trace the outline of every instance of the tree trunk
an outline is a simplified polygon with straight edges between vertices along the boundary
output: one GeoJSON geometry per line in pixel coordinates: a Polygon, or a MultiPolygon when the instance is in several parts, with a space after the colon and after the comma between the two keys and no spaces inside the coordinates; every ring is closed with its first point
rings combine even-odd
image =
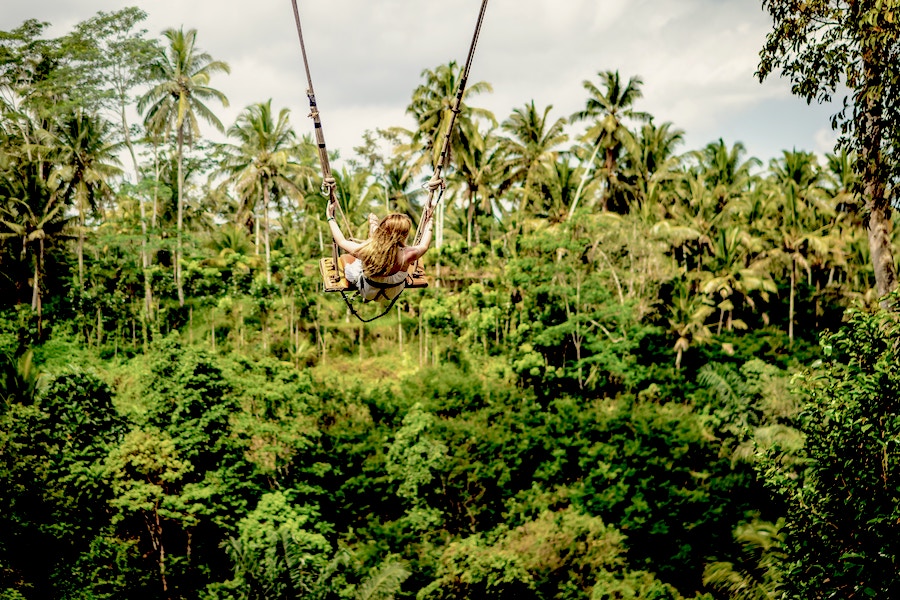
{"type": "Polygon", "coordinates": [[[40,289],[41,263],[43,252],[43,240],[40,240],[40,253],[35,259],[35,264],[33,278],[32,309],[37,314],[38,322],[38,333],[41,334],[42,326],[42,306],[40,289]]]}
{"type": "MultiPolygon", "coordinates": [[[[145,344],[147,341],[147,325],[152,319],[153,297],[151,284],[148,272],[150,264],[150,259],[147,244],[147,231],[146,212],[143,198],[138,194],[138,199],[141,228],[141,248],[140,255],[143,272],[144,292],[144,309],[145,313],[143,330],[145,344]]],[[[134,170],[135,186],[140,183],[140,171],[133,144],[131,140],[124,103],[120,106],[120,115],[124,137],[124,141],[131,157],[134,170]]]]}
{"type": "Polygon", "coordinates": [[[403,357],[403,340],[402,321],[402,317],[400,307],[398,303],[397,307],[398,323],[398,342],[399,356],[403,357]]]}
{"type": "Polygon", "coordinates": [[[184,183],[183,162],[183,150],[184,134],[183,125],[178,129],[177,146],[178,155],[177,158],[178,170],[177,193],[177,234],[174,266],[175,280],[179,304],[182,308],[185,303],[181,274],[182,242],[183,216],[183,187],[184,183]]]}
{"type": "Polygon", "coordinates": [[[158,145],[154,142],[153,146],[154,156],[154,161],[155,181],[151,217],[151,228],[155,230],[157,226],[157,216],[159,212],[159,188],[161,172],[161,169],[159,161],[159,150],[158,145]]]}
{"type": "Polygon", "coordinates": [[[612,146],[606,148],[605,165],[607,172],[607,183],[605,193],[603,194],[602,209],[605,213],[609,208],[609,202],[613,189],[613,183],[615,179],[616,162],[612,146]]]}
{"type": "Polygon", "coordinates": [[[167,578],[166,575],[166,555],[163,542],[163,530],[157,503],[153,509],[153,522],[145,512],[145,523],[150,535],[152,547],[158,552],[158,572],[163,593],[165,598],[169,598],[167,578]]]}
{"type": "Polygon", "coordinates": [[[268,181],[265,176],[262,181],[263,185],[263,202],[264,236],[266,271],[267,284],[271,284],[270,244],[269,198],[270,200],[268,181]]]}
{"type": "Polygon", "coordinates": [[[79,274],[79,286],[83,291],[84,285],[84,260],[83,256],[84,238],[85,222],[84,207],[81,201],[81,199],[76,196],[79,210],[79,227],[77,245],[77,255],[79,274]]]}
{"type": "MultiPolygon", "coordinates": [[[[440,202],[437,207],[437,218],[433,221],[435,247],[439,250],[443,247],[444,228],[445,202],[440,202]]],[[[435,280],[435,286],[440,288],[441,284],[442,267],[439,253],[436,261],[435,280]]]]}
{"type": "Polygon", "coordinates": [[[583,173],[568,213],[568,218],[571,219],[577,207],[578,202],[589,175],[590,169],[593,165],[601,146],[601,140],[598,140],[593,152],[583,173]]]}
{"type": "Polygon", "coordinates": [[[865,223],[878,296],[882,299],[897,287],[897,277],[891,244],[891,206],[885,195],[885,168],[881,145],[883,141],[882,130],[882,108],[875,88],[880,87],[880,75],[872,55],[877,49],[866,49],[863,57],[865,86],[862,93],[866,103],[865,109],[857,116],[857,131],[862,169],[861,177],[866,213],[865,223]]]}
{"type": "Polygon", "coordinates": [[[527,208],[529,200],[530,190],[531,185],[532,181],[532,170],[533,169],[529,168],[526,174],[526,178],[523,187],[523,196],[520,207],[520,212],[524,213],[527,208]]]}
{"type": "Polygon", "coordinates": [[[260,252],[260,221],[259,217],[256,213],[258,208],[254,207],[254,253],[257,257],[260,252]]]}
{"type": "Polygon", "coordinates": [[[789,295],[789,325],[788,330],[790,343],[793,344],[794,334],[794,322],[795,300],[796,270],[796,263],[794,258],[792,256],[791,261],[790,290],[789,295]]]}
{"type": "Polygon", "coordinates": [[[470,187],[467,191],[468,199],[466,222],[467,222],[467,247],[471,248],[472,244],[472,238],[474,226],[475,204],[475,195],[470,187]]]}

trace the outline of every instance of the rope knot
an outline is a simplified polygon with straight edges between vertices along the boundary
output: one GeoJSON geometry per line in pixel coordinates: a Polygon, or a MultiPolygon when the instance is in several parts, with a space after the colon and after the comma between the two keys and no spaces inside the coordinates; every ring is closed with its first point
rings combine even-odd
{"type": "Polygon", "coordinates": [[[433,177],[427,182],[422,187],[430,192],[432,192],[438,189],[445,190],[446,188],[446,184],[445,180],[441,177],[433,177]]]}

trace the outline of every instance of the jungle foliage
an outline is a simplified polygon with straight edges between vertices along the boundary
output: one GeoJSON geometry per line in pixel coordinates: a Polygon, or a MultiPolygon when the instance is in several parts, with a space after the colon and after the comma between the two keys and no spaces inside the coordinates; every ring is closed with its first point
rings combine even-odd
{"type": "MultiPolygon", "coordinates": [[[[340,297],[323,295],[316,261],[329,252],[314,144],[293,129],[288,111],[261,100],[228,125],[214,115],[224,96],[214,88],[229,67],[200,50],[198,31],[168,30],[157,40],[141,31],[142,11],[126,9],[87,20],[56,40],[35,20],[0,35],[0,504],[0,599],[348,599],[415,598],[654,599],[891,597],[897,594],[898,402],[896,294],[881,295],[866,233],[867,201],[859,153],[787,151],[766,165],[722,140],[681,152],[683,131],[640,110],[642,80],[606,70],[585,83],[585,109],[563,118],[529,101],[501,120],[476,105],[488,83],[471,84],[460,115],[433,247],[426,256],[430,288],[406,291],[390,314],[367,326],[352,320],[340,297]],[[195,75],[175,104],[173,72],[195,75]],[[205,139],[201,123],[223,129],[225,142],[205,139]]],[[[454,62],[425,71],[408,107],[418,129],[373,131],[334,174],[345,212],[362,229],[368,213],[404,212],[417,220],[434,145],[460,68],[454,62]]],[[[889,177],[883,197],[896,199],[889,177]]]]}

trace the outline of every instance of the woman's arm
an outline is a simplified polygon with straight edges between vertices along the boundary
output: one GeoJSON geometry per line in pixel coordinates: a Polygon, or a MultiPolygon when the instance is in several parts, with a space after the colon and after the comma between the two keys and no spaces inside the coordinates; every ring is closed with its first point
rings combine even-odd
{"type": "Polygon", "coordinates": [[[429,248],[432,238],[432,219],[429,217],[424,226],[423,234],[419,244],[417,245],[404,248],[403,264],[408,264],[418,260],[429,248]]]}
{"type": "Polygon", "coordinates": [[[329,202],[328,206],[326,210],[327,222],[334,240],[340,248],[355,256],[357,251],[362,247],[362,244],[352,241],[346,239],[336,222],[334,217],[335,207],[334,203],[329,202]]]}

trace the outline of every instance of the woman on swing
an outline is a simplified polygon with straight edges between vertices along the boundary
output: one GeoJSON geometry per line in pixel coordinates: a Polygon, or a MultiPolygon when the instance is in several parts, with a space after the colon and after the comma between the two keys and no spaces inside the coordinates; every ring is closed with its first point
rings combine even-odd
{"type": "Polygon", "coordinates": [[[326,211],[327,220],[333,237],[338,246],[348,253],[339,258],[346,280],[356,288],[366,301],[377,300],[390,301],[399,296],[405,286],[408,268],[428,250],[432,237],[432,223],[430,217],[425,221],[420,244],[413,246],[405,246],[411,227],[411,219],[405,214],[389,214],[379,222],[375,214],[369,214],[369,235],[367,240],[361,243],[346,239],[334,219],[336,202],[329,202],[326,211]]]}

